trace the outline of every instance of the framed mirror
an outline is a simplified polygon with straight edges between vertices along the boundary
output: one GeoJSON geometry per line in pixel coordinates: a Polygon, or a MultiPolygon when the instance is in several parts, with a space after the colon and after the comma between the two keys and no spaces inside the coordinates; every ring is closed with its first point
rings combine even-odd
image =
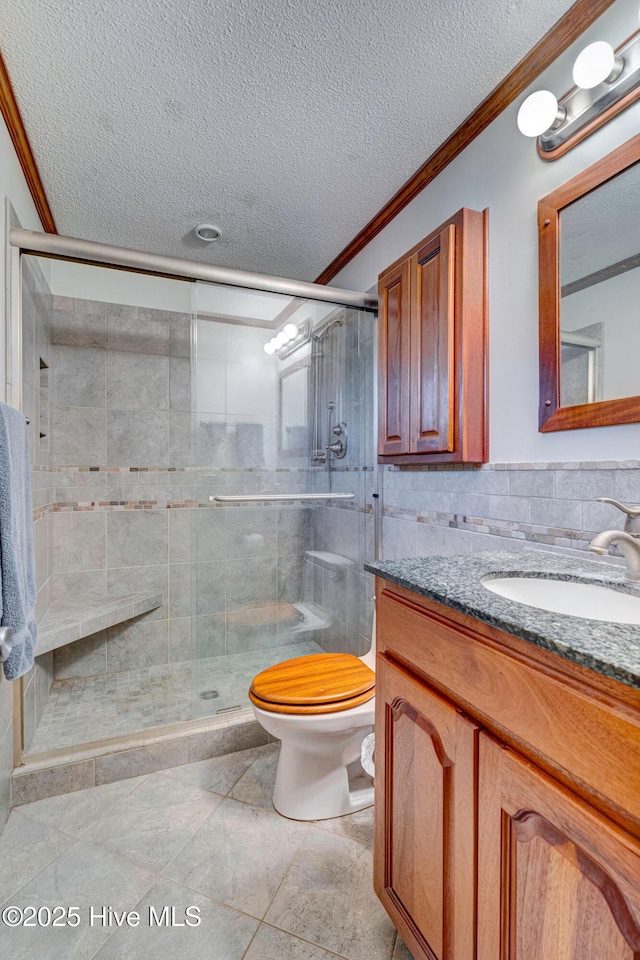
{"type": "Polygon", "coordinates": [[[278,433],[280,454],[287,456],[306,456],[309,452],[310,437],[308,413],[308,399],[309,385],[308,380],[309,364],[306,359],[287,367],[279,376],[279,418],[278,433]]]}
{"type": "Polygon", "coordinates": [[[640,421],[640,134],[540,201],[538,209],[539,243],[540,366],[539,430],[543,432],[608,425],[640,421]]]}

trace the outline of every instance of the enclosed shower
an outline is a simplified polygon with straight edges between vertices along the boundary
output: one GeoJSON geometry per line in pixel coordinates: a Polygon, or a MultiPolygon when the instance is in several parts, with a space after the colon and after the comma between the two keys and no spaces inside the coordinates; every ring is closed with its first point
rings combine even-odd
{"type": "MultiPolygon", "coordinates": [[[[283,659],[323,651],[363,652],[368,646],[373,605],[371,580],[362,565],[374,552],[373,377],[375,303],[362,295],[292,283],[290,293],[254,287],[232,271],[219,271],[229,283],[214,283],[180,274],[174,264],[161,275],[157,262],[129,269],[112,254],[67,257],[35,248],[25,231],[17,231],[21,252],[19,404],[30,421],[40,644],[35,668],[21,683],[22,752],[25,763],[118,750],[152,736],[162,741],[233,717],[249,719],[247,690],[255,673],[283,659]]],[[[193,264],[194,277],[212,269],[193,264]]]]}

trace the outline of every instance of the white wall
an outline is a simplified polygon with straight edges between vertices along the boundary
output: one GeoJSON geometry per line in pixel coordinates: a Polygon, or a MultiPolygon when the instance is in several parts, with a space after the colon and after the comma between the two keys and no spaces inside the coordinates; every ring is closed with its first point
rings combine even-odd
{"type": "Polygon", "coordinates": [[[571,72],[575,57],[586,44],[600,38],[617,46],[638,28],[638,0],[619,0],[559,58],[356,257],[331,282],[337,286],[366,291],[376,281],[378,273],[461,207],[490,210],[489,271],[490,311],[490,459],[498,462],[624,459],[640,457],[640,424],[542,434],[538,433],[538,263],[537,201],[640,131],[640,103],[636,103],[560,159],[549,163],[538,158],[534,141],[520,135],[516,125],[517,109],[524,98],[535,89],[548,88],[560,96],[572,85],[571,72]]]}
{"type": "MultiPolygon", "coordinates": [[[[9,197],[17,213],[22,225],[25,229],[42,230],[42,226],[34,204],[3,118],[0,115],[0,196],[9,197]]],[[[2,257],[2,269],[4,269],[4,233],[0,238],[2,257]]]]}
{"type": "MultiPolygon", "coordinates": [[[[191,309],[192,283],[188,282],[71,262],[62,260],[51,261],[51,290],[54,295],[163,310],[188,313],[191,309]]],[[[40,257],[40,263],[45,261],[40,257]]]]}
{"type": "Polygon", "coordinates": [[[42,226],[21,168],[5,123],[0,114],[0,293],[0,361],[2,365],[0,372],[0,399],[5,400],[4,347],[7,320],[5,291],[6,287],[5,198],[11,201],[21,225],[27,229],[42,230],[42,226]]]}

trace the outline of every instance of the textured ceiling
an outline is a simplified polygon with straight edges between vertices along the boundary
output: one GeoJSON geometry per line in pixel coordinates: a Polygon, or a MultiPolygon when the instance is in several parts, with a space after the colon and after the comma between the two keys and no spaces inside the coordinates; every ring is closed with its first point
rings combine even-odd
{"type": "Polygon", "coordinates": [[[59,233],[219,264],[312,280],[572,4],[568,0],[276,0],[6,0],[0,6],[1,45],[59,233]],[[224,230],[224,239],[205,246],[190,234],[195,223],[212,220],[224,230]]]}
{"type": "Polygon", "coordinates": [[[561,261],[562,285],[570,283],[631,257],[637,257],[640,253],[640,163],[636,163],[616,177],[602,185],[561,211],[561,261]]]}

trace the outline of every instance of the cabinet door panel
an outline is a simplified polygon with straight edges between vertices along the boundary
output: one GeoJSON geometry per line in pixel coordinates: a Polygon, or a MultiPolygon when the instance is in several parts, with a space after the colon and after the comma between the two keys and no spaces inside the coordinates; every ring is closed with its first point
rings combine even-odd
{"type": "Polygon", "coordinates": [[[456,709],[385,658],[379,656],[376,688],[378,741],[376,745],[376,838],[375,889],[417,960],[470,960],[474,956],[475,840],[474,788],[477,727],[456,709]]]}
{"type": "Polygon", "coordinates": [[[455,227],[451,225],[411,257],[412,299],[411,350],[414,366],[411,388],[411,418],[410,422],[411,452],[451,452],[454,448],[454,370],[455,352],[454,341],[455,271],[455,227]]]}
{"type": "Polygon", "coordinates": [[[479,823],[478,960],[638,960],[640,956],[640,845],[574,795],[483,733],[480,738],[479,823]]]}
{"type": "Polygon", "coordinates": [[[380,337],[379,350],[379,454],[384,455],[400,454],[409,452],[410,309],[410,285],[409,260],[382,275],[379,281],[380,337]]]}

